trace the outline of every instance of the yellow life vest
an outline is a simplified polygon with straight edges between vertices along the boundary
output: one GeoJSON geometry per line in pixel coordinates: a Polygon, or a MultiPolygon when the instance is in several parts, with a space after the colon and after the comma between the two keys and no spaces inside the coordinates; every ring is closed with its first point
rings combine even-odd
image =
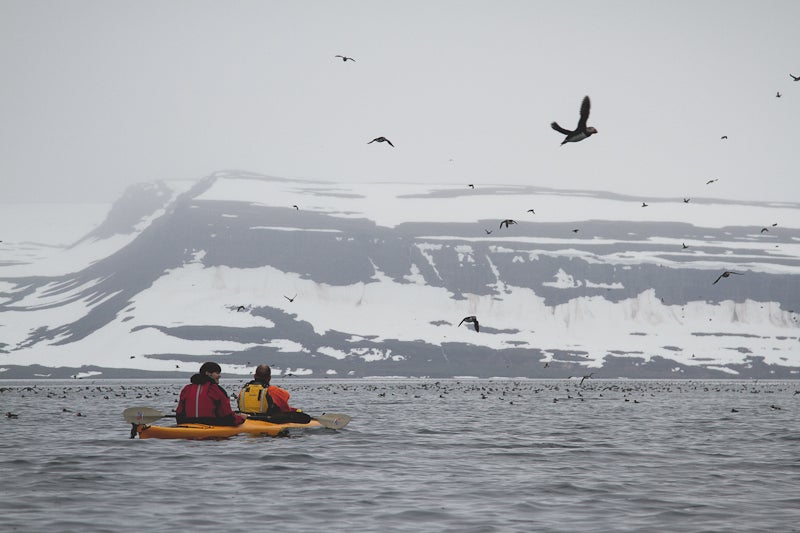
{"type": "Polygon", "coordinates": [[[252,381],[239,391],[238,398],[238,411],[250,414],[269,414],[273,409],[273,402],[271,397],[268,392],[268,387],[262,383],[257,381],[252,381]]]}

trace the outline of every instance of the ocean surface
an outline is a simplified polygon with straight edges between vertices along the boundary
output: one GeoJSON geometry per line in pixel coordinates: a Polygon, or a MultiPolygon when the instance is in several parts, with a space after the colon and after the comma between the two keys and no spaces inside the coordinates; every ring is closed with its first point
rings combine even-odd
{"type": "MultiPolygon", "coordinates": [[[[17,414],[19,418],[0,417],[1,531],[268,531],[451,532],[800,531],[800,381],[683,381],[575,380],[317,380],[289,378],[272,381],[292,392],[291,403],[311,414],[348,413],[354,418],[343,431],[311,430],[277,438],[239,436],[219,441],[130,440],[130,426],[121,418],[124,408],[146,405],[169,413],[185,380],[142,380],[0,381],[0,410],[17,414]]],[[[223,380],[222,385],[232,394],[246,380],[223,380]]]]}

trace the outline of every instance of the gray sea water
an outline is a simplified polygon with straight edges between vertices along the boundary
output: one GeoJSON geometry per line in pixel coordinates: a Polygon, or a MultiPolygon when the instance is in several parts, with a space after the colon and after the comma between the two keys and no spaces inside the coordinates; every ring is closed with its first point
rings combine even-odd
{"type": "MultiPolygon", "coordinates": [[[[0,418],[0,468],[3,478],[0,513],[1,531],[234,531],[279,529],[283,531],[450,531],[454,532],[557,531],[800,531],[800,381],[641,381],[588,379],[581,386],[576,380],[282,380],[275,382],[291,391],[293,404],[312,414],[341,411],[354,417],[347,429],[307,431],[280,438],[239,436],[220,441],[132,440],[120,413],[127,407],[145,405],[167,412],[172,409],[184,381],[121,381],[99,380],[0,382],[0,410],[20,415],[0,418]]],[[[231,394],[244,380],[222,381],[231,394]]]]}

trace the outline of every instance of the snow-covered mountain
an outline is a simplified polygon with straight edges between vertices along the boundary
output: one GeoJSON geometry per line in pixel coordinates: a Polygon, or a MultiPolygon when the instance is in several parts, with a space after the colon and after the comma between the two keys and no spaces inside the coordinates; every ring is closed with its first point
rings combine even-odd
{"type": "Polygon", "coordinates": [[[249,374],[257,363],[270,363],[276,373],[316,376],[455,376],[564,377],[595,373],[593,377],[800,377],[800,203],[745,203],[701,197],[641,198],[609,193],[512,186],[389,184],[350,184],[289,180],[236,171],[217,173],[197,182],[162,182],[132,187],[110,210],[104,222],[69,246],[49,247],[39,254],[32,243],[10,239],[0,244],[0,377],[186,375],[206,360],[219,360],[227,374],[249,374]],[[481,330],[459,322],[474,314],[481,330]]]}

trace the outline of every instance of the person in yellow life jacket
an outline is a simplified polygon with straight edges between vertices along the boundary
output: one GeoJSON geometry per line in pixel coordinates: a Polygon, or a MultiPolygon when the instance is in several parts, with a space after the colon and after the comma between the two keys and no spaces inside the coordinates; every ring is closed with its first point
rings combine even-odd
{"type": "Polygon", "coordinates": [[[254,374],[254,379],[244,386],[240,391],[238,397],[238,410],[243,413],[274,415],[281,413],[301,412],[301,410],[289,406],[290,393],[284,389],[270,384],[271,376],[271,370],[268,365],[262,364],[257,367],[254,374]]]}

